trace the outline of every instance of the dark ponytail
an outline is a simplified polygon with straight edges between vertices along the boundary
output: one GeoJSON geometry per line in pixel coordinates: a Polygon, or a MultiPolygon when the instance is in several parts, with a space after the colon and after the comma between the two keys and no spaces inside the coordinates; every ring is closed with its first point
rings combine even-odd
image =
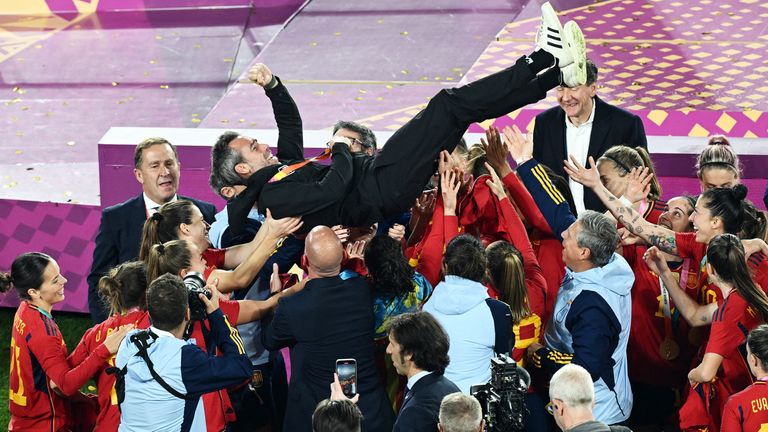
{"type": "Polygon", "coordinates": [[[109,306],[112,314],[120,313],[124,313],[130,309],[136,307],[146,310],[146,291],[148,286],[146,270],[143,262],[139,261],[134,261],[122,264],[114,268],[106,275],[100,279],[98,288],[100,293],[104,298],[109,306]]]}
{"type": "Polygon", "coordinates": [[[10,273],[0,273],[0,292],[5,292],[9,290],[12,285],[15,288],[20,298],[24,300],[32,300],[28,293],[28,289],[39,289],[43,283],[44,272],[46,268],[53,260],[49,255],[37,252],[30,252],[18,255],[12,264],[10,273]]]}
{"type": "Polygon", "coordinates": [[[499,299],[509,305],[512,315],[512,321],[514,325],[531,315],[531,311],[525,281],[524,259],[520,251],[507,241],[500,240],[490,244],[486,250],[488,272],[493,286],[499,294],[499,299]]]}
{"type": "Polygon", "coordinates": [[[718,277],[724,282],[731,284],[751,307],[756,309],[764,322],[768,321],[768,298],[763,290],[755,283],[747,266],[744,248],[739,238],[732,234],[727,233],[715,236],[709,243],[707,250],[707,262],[711,265],[718,277]]]}
{"type": "Polygon", "coordinates": [[[741,184],[738,184],[730,188],[715,188],[707,190],[701,195],[706,201],[703,205],[710,211],[711,217],[719,217],[722,221],[726,233],[735,235],[740,233],[744,224],[744,202],[748,191],[747,187],[741,184]]]}
{"type": "Polygon", "coordinates": [[[179,276],[180,270],[188,268],[191,263],[191,254],[189,250],[189,243],[184,240],[173,240],[168,242],[152,246],[147,261],[147,279],[150,283],[162,275],[168,273],[179,276]]]}
{"type": "Polygon", "coordinates": [[[414,284],[413,280],[414,272],[403,252],[401,244],[397,241],[385,235],[380,235],[372,238],[364,250],[364,261],[370,275],[374,290],[386,295],[399,296],[414,290],[414,284]]]}
{"type": "Polygon", "coordinates": [[[766,372],[768,372],[768,324],[761,324],[750,332],[747,338],[747,344],[751,353],[756,356],[760,363],[760,367],[766,372]]]}
{"type": "Polygon", "coordinates": [[[146,220],[143,229],[139,253],[139,260],[146,262],[149,255],[150,249],[155,244],[162,243],[179,238],[179,229],[181,224],[191,224],[192,220],[194,203],[186,200],[178,200],[173,202],[167,203],[161,206],[156,213],[146,220]]]}

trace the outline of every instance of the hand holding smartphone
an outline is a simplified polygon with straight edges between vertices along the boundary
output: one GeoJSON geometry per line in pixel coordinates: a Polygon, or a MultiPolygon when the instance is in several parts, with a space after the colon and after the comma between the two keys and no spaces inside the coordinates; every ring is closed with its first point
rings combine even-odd
{"type": "Polygon", "coordinates": [[[350,398],[354,397],[357,393],[357,364],[355,359],[336,359],[336,372],[338,376],[339,382],[343,391],[344,395],[350,398]]]}

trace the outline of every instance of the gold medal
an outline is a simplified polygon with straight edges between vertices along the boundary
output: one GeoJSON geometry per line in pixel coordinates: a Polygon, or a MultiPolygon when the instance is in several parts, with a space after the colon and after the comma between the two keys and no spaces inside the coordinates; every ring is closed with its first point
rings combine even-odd
{"type": "Polygon", "coordinates": [[[668,361],[671,361],[677,358],[680,352],[679,345],[673,340],[669,338],[665,338],[663,342],[660,345],[660,354],[662,358],[668,361]]]}

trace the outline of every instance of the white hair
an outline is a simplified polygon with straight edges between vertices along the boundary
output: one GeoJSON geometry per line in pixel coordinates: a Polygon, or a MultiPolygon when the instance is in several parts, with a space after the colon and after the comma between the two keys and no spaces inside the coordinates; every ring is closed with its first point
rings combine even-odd
{"type": "Polygon", "coordinates": [[[549,393],[550,399],[558,399],[563,401],[568,407],[575,408],[582,407],[591,409],[594,402],[594,386],[592,378],[588,371],[582,367],[574,364],[568,364],[559,369],[551,378],[549,393]]]}
{"type": "Polygon", "coordinates": [[[439,421],[444,432],[478,432],[482,419],[482,410],[478,401],[473,397],[460,392],[456,392],[445,396],[441,403],[439,413],[439,421]]]}

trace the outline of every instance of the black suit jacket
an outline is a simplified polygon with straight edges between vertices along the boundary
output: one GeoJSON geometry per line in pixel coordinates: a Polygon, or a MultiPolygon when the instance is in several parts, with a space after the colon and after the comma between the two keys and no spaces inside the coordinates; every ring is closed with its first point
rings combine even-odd
{"type": "Polygon", "coordinates": [[[391,432],[394,419],[394,415],[379,378],[374,362],[374,332],[373,297],[370,288],[362,278],[357,277],[345,280],[337,276],[310,280],[302,291],[292,296],[280,299],[271,322],[264,322],[262,326],[262,338],[265,348],[272,351],[285,347],[291,347],[291,377],[284,423],[284,432],[312,432],[311,418],[317,404],[330,396],[329,384],[333,381],[336,360],[342,358],[354,358],[357,362],[357,379],[360,398],[358,405],[364,416],[362,430],[368,432],[391,432]]]}
{"type": "Polygon", "coordinates": [[[461,391],[454,383],[442,375],[431,373],[418,380],[412,389],[408,392],[401,408],[394,427],[393,432],[420,431],[436,431],[441,401],[446,395],[461,391]]]}
{"type": "MultiPolygon", "coordinates": [[[[632,147],[647,147],[647,141],[642,121],[638,116],[602,101],[599,97],[595,97],[595,113],[587,156],[591,156],[596,160],[607,150],[612,146],[621,145],[632,147]]],[[[534,146],[533,155],[536,160],[552,169],[557,174],[567,178],[563,168],[563,160],[567,159],[565,111],[558,105],[541,113],[536,118],[534,133],[534,146]]],[[[586,209],[604,212],[605,208],[597,196],[589,189],[585,187],[584,202],[586,209]]]]}
{"type": "MultiPolygon", "coordinates": [[[[96,237],[91,270],[87,278],[88,286],[88,304],[92,319],[96,323],[102,322],[109,315],[98,292],[98,285],[99,279],[115,266],[125,262],[137,259],[143,226],[147,218],[145,205],[142,194],[122,203],[107,208],[102,211],[101,223],[96,237]]],[[[179,198],[193,202],[201,211],[207,223],[213,223],[216,211],[214,205],[206,202],[186,197],[179,196],[179,198]]]]}

